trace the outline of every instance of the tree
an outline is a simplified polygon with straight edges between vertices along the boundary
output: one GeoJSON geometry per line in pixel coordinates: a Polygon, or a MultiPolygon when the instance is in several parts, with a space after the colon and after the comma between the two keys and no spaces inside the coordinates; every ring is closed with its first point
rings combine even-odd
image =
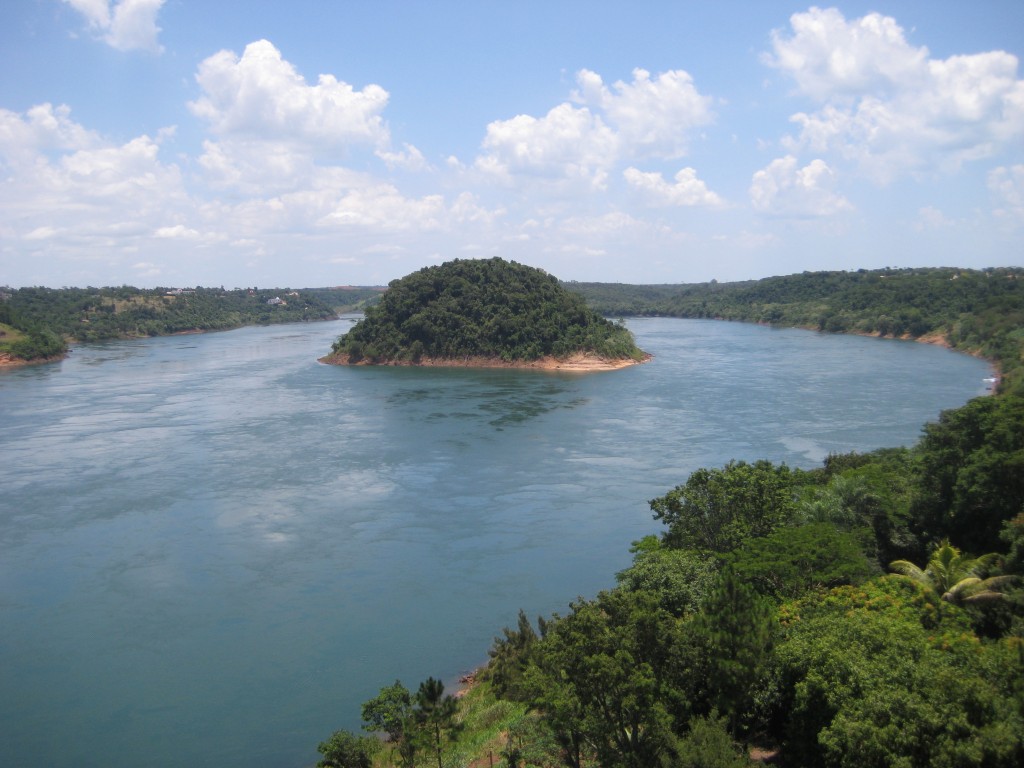
{"type": "Polygon", "coordinates": [[[725,567],[702,612],[695,617],[692,627],[705,659],[709,710],[715,710],[728,718],[730,732],[735,736],[739,733],[742,718],[750,710],[753,690],[765,667],[774,641],[775,629],[775,615],[770,603],[759,595],[730,567],[725,567]]]}
{"type": "Polygon", "coordinates": [[[658,605],[657,597],[648,593],[619,591],[601,592],[596,600],[573,603],[571,613],[551,624],[528,673],[532,703],[544,716],[563,749],[566,766],[580,768],[585,744],[591,746],[600,765],[644,767],[655,765],[669,752],[674,739],[673,728],[688,716],[687,703],[676,686],[684,668],[679,654],[682,647],[679,621],[658,605]]]}
{"type": "Polygon", "coordinates": [[[357,736],[346,730],[338,730],[328,740],[318,745],[318,751],[324,756],[317,764],[317,768],[372,768],[369,739],[357,736]]]}
{"type": "Polygon", "coordinates": [[[414,767],[418,743],[412,698],[409,692],[401,682],[396,680],[394,684],[381,689],[378,696],[364,703],[362,709],[362,718],[364,722],[364,729],[373,732],[386,734],[389,741],[397,746],[403,767],[410,768],[414,767]]]}
{"type": "Polygon", "coordinates": [[[998,590],[1013,580],[1013,576],[983,577],[994,565],[999,556],[993,552],[976,558],[964,555],[946,540],[935,550],[924,570],[906,560],[893,561],[890,565],[890,570],[935,591],[946,601],[958,605],[972,604],[1004,599],[1004,595],[998,590]]]}
{"type": "Polygon", "coordinates": [[[457,702],[454,697],[444,694],[444,684],[439,680],[430,677],[421,683],[415,697],[417,723],[426,733],[436,754],[438,768],[442,768],[442,752],[444,745],[457,733],[458,725],[455,719],[457,712],[457,702]]]}
{"type": "Polygon", "coordinates": [[[772,695],[762,694],[774,719],[773,730],[782,736],[782,752],[786,764],[824,766],[831,768],[931,768],[935,766],[1006,768],[1019,765],[1024,751],[1024,718],[1013,687],[1024,674],[1024,659],[1018,639],[983,644],[971,633],[967,614],[936,598],[934,593],[912,581],[888,576],[854,587],[841,587],[782,606],[781,617],[784,630],[773,657],[772,695]]]}
{"type": "Polygon", "coordinates": [[[632,591],[645,591],[657,595],[661,606],[677,617],[694,613],[699,610],[713,585],[718,571],[718,563],[712,558],[690,550],[675,549],[662,545],[658,538],[653,535],[633,544],[634,559],[632,566],[615,575],[621,589],[632,591]]]}
{"type": "Polygon", "coordinates": [[[943,412],[937,423],[926,425],[925,434],[918,447],[921,462],[917,498],[913,510],[918,526],[936,538],[948,537],[970,551],[991,552],[1000,546],[999,534],[1005,522],[1024,510],[1024,396],[1005,395],[1000,397],[976,398],[961,408],[943,412]]]}
{"type": "Polygon", "coordinates": [[[879,571],[870,563],[853,535],[839,530],[827,523],[813,523],[801,526],[781,528],[766,537],[749,539],[729,556],[729,562],[737,574],[761,594],[781,599],[798,597],[808,591],[862,582],[879,571]]]}
{"type": "Polygon", "coordinates": [[[665,543],[672,547],[719,553],[729,552],[748,537],[765,536],[791,519],[794,509],[791,472],[785,464],[776,466],[764,459],[753,463],[732,461],[721,470],[701,468],[690,475],[685,485],[678,486],[667,494],[650,502],[655,519],[661,520],[669,528],[663,535],[665,543]]]}
{"type": "MultiPolygon", "coordinates": [[[[496,637],[489,652],[490,659],[485,674],[493,686],[498,696],[514,701],[526,701],[526,695],[522,688],[522,678],[534,651],[538,636],[524,611],[519,610],[517,629],[503,628],[503,638],[496,637]]],[[[541,637],[546,632],[546,623],[542,617],[539,621],[541,637]]]]}
{"type": "Polygon", "coordinates": [[[748,768],[751,764],[741,749],[733,740],[728,731],[726,718],[718,716],[716,712],[712,712],[708,717],[693,718],[689,724],[689,731],[677,744],[675,757],[672,763],[673,768],[748,768]]]}

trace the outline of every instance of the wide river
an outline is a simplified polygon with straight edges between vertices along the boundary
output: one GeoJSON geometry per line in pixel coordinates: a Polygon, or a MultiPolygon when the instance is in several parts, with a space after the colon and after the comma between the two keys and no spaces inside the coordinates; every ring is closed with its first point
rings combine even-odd
{"type": "Polygon", "coordinates": [[[316,745],[338,727],[359,728],[360,704],[399,677],[411,689],[429,675],[451,682],[484,659],[492,638],[524,608],[532,616],[565,610],[569,601],[614,585],[614,572],[628,566],[630,541],[659,530],[646,502],[681,483],[697,467],[763,458],[809,469],[831,453],[915,443],[924,423],[986,391],[987,363],[928,345],[709,321],[640,318],[628,322],[641,346],[656,356],[648,365],[589,375],[499,370],[331,367],[315,362],[351,321],[340,321],[80,346],[63,362],[0,373],[0,766],[298,768],[316,763],[316,745]]]}

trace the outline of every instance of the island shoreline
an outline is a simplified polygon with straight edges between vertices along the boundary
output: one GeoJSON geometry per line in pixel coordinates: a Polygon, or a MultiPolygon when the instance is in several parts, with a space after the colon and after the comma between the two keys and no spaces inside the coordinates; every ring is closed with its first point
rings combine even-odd
{"type": "Polygon", "coordinates": [[[653,356],[645,353],[642,359],[625,358],[619,359],[607,359],[591,353],[577,353],[566,357],[546,356],[532,360],[521,360],[507,361],[499,357],[473,356],[454,358],[438,358],[422,357],[419,361],[403,360],[393,360],[374,362],[363,359],[356,362],[351,362],[348,355],[330,355],[319,358],[319,362],[330,365],[361,367],[415,367],[440,368],[520,369],[585,373],[617,370],[648,362],[653,356]]]}

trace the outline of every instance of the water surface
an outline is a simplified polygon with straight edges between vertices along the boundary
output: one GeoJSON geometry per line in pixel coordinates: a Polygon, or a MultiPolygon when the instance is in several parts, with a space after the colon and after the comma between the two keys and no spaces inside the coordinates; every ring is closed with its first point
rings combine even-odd
{"type": "Polygon", "coordinates": [[[615,571],[629,565],[629,541],[658,530],[647,505],[700,467],[761,458],[811,468],[831,452],[913,444],[924,422],[984,391],[985,363],[927,345],[705,321],[638,319],[628,323],[654,361],[625,370],[585,375],[536,371],[333,367],[316,363],[348,322],[263,328],[78,347],[64,363],[0,372],[0,764],[7,766],[192,766],[293,768],[316,763],[316,744],[338,727],[359,728],[359,704],[399,677],[411,688],[430,675],[448,680],[485,659],[491,639],[523,607],[532,615],[563,611],[570,600],[613,585],[615,571]]]}

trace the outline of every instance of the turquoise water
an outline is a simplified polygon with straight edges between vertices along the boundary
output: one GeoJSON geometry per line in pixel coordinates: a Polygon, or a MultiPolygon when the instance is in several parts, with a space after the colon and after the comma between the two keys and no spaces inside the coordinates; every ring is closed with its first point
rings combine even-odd
{"type": "Polygon", "coordinates": [[[450,681],[485,659],[491,638],[523,608],[533,615],[564,610],[570,600],[613,585],[615,572],[629,564],[629,541],[658,530],[647,505],[699,467],[760,458],[811,468],[831,452],[913,444],[923,423],[985,391],[985,363],[925,345],[706,321],[638,319],[628,323],[653,362],[621,371],[584,375],[519,371],[341,368],[316,363],[349,322],[264,328],[78,347],[64,363],[0,372],[0,766],[191,766],[295,768],[316,763],[316,745],[338,727],[359,728],[359,704],[399,677],[411,688],[430,675],[450,681]]]}

